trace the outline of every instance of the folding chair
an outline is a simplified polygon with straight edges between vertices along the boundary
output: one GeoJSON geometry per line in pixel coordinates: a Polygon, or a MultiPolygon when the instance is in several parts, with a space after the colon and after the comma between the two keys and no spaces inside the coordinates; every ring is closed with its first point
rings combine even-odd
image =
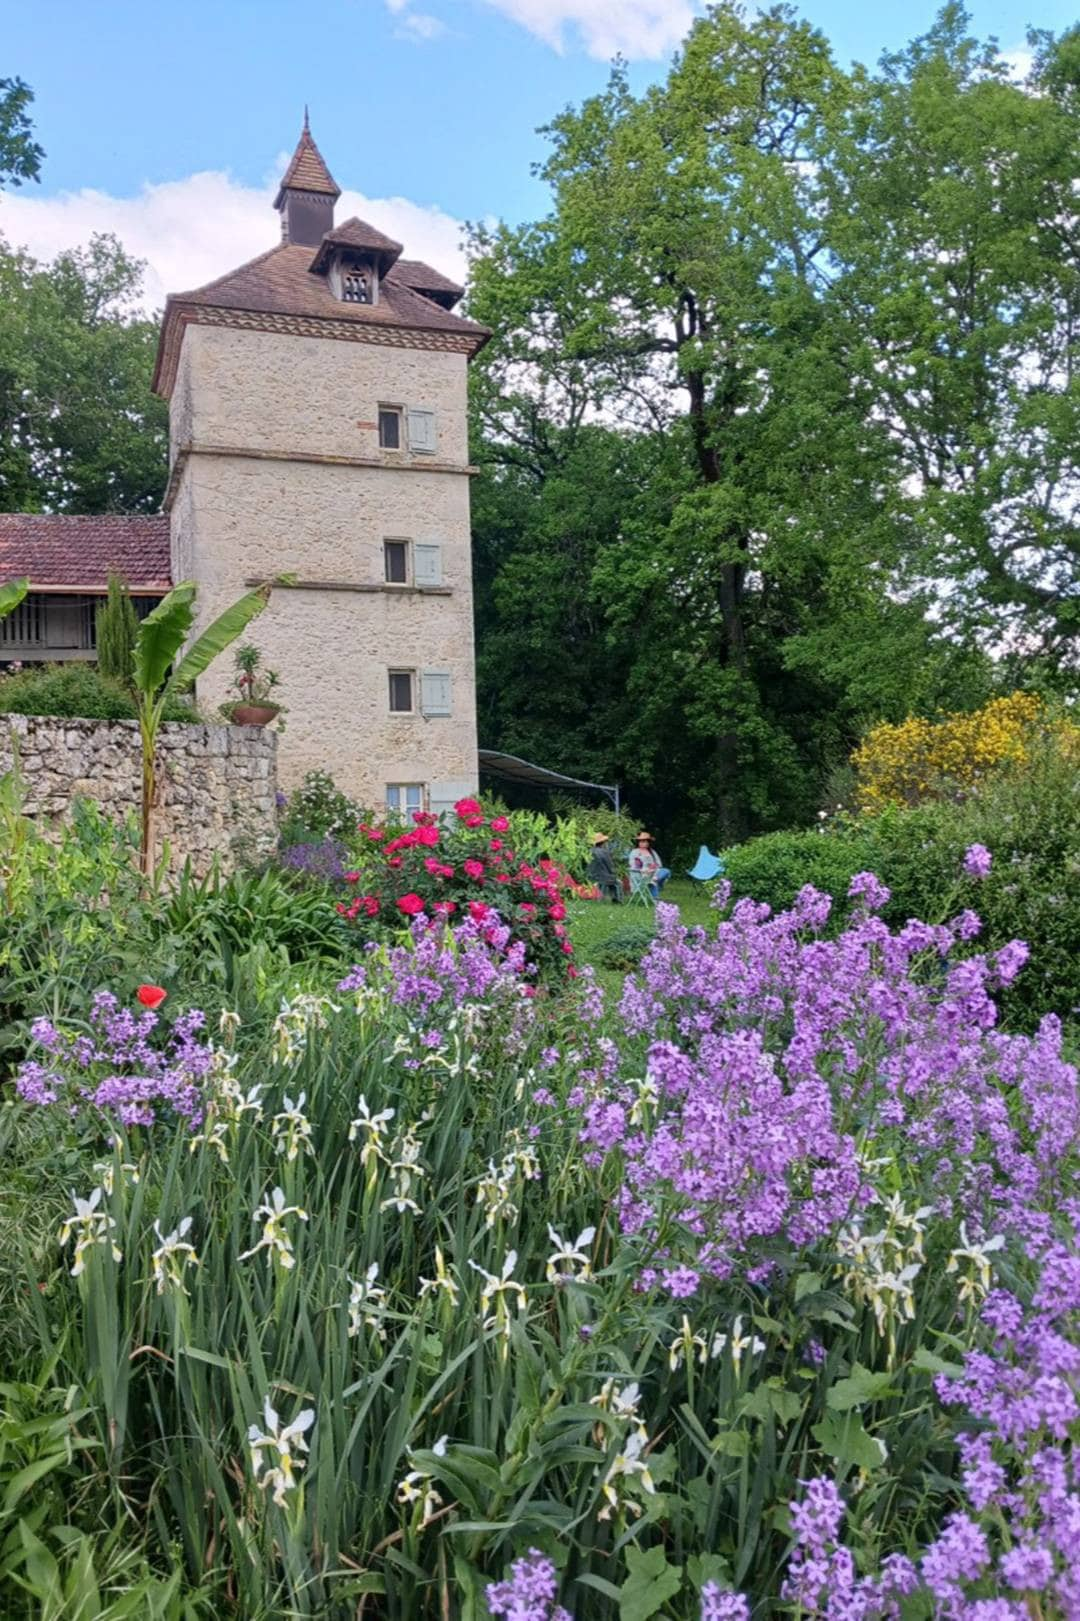
{"type": "Polygon", "coordinates": [[[645,873],[631,870],[629,875],[630,889],[627,905],[639,904],[652,909],[656,903],[650,887],[649,876],[645,873]]]}
{"type": "Polygon", "coordinates": [[[720,857],[710,852],[707,846],[701,845],[694,868],[688,870],[688,876],[693,880],[704,883],[722,875],[725,869],[724,863],[720,857]]]}

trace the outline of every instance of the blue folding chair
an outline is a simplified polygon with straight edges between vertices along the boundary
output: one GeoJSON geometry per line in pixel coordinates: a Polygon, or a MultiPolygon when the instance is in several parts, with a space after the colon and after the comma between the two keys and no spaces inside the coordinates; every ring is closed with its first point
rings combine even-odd
{"type": "Polygon", "coordinates": [[[693,868],[688,870],[688,876],[692,879],[699,882],[707,882],[720,876],[725,870],[725,865],[720,857],[710,852],[707,846],[701,845],[697,859],[693,868]]]}

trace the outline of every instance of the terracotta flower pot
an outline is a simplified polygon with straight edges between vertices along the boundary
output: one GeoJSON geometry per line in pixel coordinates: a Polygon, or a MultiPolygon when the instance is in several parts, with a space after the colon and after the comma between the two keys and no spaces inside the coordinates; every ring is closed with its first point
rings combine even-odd
{"type": "Polygon", "coordinates": [[[264,727],[277,717],[280,708],[276,705],[254,704],[236,704],[232,710],[232,724],[264,727]]]}

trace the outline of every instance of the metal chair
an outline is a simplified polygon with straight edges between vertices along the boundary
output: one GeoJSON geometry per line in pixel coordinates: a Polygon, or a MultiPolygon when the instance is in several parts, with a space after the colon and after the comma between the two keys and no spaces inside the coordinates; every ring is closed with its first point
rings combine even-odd
{"type": "Polygon", "coordinates": [[[641,904],[647,908],[655,908],[656,900],[651,890],[649,875],[645,873],[631,870],[629,875],[630,889],[627,905],[641,904]]]}
{"type": "Polygon", "coordinates": [[[688,870],[688,876],[698,882],[707,882],[720,876],[725,870],[725,865],[720,857],[710,852],[707,846],[701,845],[697,859],[693,868],[688,870]]]}

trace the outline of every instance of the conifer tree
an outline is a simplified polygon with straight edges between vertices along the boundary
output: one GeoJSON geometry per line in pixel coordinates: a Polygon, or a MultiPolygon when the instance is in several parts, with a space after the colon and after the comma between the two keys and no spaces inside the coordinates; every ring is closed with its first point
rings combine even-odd
{"type": "Polygon", "coordinates": [[[133,681],[133,659],[138,627],[137,617],[128,591],[121,577],[114,571],[109,572],[107,599],[99,610],[97,620],[97,649],[98,669],[102,675],[118,681],[126,688],[130,688],[133,681]]]}

